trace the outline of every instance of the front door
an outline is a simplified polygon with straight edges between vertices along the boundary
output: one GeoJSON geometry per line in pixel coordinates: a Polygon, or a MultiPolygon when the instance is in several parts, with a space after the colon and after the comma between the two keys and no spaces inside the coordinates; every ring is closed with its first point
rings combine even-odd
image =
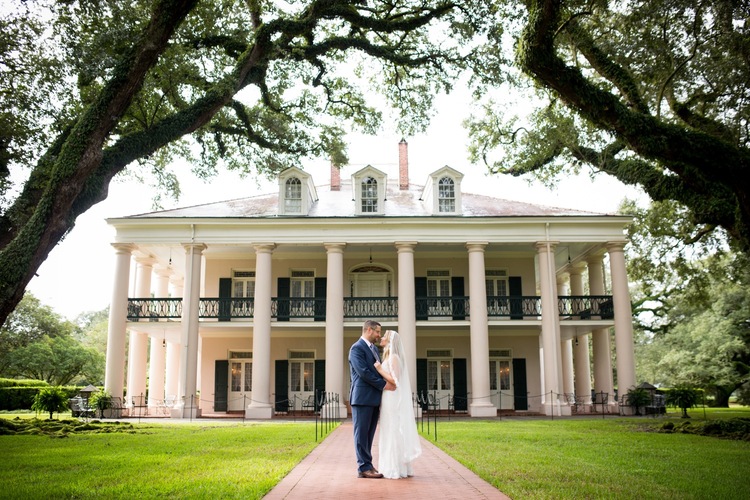
{"type": "Polygon", "coordinates": [[[514,409],[514,402],[513,389],[511,383],[511,377],[510,360],[503,360],[491,359],[489,363],[490,373],[490,388],[492,395],[492,399],[495,405],[499,409],[514,409]]]}
{"type": "Polygon", "coordinates": [[[356,297],[384,297],[387,295],[386,288],[386,281],[387,277],[381,273],[365,273],[358,275],[356,285],[356,297]]]}
{"type": "Polygon", "coordinates": [[[436,359],[432,358],[427,360],[427,385],[428,397],[432,398],[434,394],[435,401],[439,404],[438,409],[447,409],[449,400],[452,390],[452,359],[436,359]]]}
{"type": "Polygon", "coordinates": [[[295,410],[310,410],[310,404],[313,400],[315,387],[314,380],[314,368],[315,364],[313,360],[301,361],[289,360],[289,381],[290,391],[289,398],[295,405],[295,410]]]}
{"type": "Polygon", "coordinates": [[[251,400],[252,386],[252,359],[232,359],[229,364],[230,373],[229,380],[228,411],[240,411],[244,410],[251,400]]]}

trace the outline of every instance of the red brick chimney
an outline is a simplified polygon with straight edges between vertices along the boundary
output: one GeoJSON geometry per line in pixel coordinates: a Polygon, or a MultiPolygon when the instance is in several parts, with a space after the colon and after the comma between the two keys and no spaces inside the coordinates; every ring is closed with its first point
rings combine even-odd
{"type": "Polygon", "coordinates": [[[408,158],[408,143],[402,138],[399,144],[399,190],[409,190],[408,158]]]}
{"type": "Polygon", "coordinates": [[[330,191],[340,191],[341,185],[340,175],[340,171],[339,167],[335,165],[333,161],[331,161],[330,168],[330,191]]]}

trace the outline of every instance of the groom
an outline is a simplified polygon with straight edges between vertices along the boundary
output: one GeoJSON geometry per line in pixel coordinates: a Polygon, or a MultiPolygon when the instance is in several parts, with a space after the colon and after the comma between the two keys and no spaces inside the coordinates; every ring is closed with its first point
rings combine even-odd
{"type": "Polygon", "coordinates": [[[381,332],[381,324],[375,321],[369,320],[364,323],[362,336],[351,346],[348,359],[350,367],[351,386],[349,399],[352,409],[354,441],[358,467],[358,478],[380,478],[384,477],[372,466],[372,454],[371,450],[380,411],[380,403],[383,390],[395,390],[395,386],[381,377],[374,367],[375,361],[380,361],[377,346],[380,342],[381,332]]]}

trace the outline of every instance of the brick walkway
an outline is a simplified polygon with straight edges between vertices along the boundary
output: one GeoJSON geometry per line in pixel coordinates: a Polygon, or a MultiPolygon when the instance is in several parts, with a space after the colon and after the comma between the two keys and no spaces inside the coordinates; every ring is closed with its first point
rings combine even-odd
{"type": "MultiPolygon", "coordinates": [[[[289,499],[315,500],[319,499],[360,498],[369,500],[381,498],[387,499],[400,498],[410,499],[431,498],[435,500],[510,499],[505,495],[429,442],[420,437],[423,453],[414,463],[414,476],[398,480],[380,479],[359,479],[357,475],[351,420],[346,420],[329,435],[264,498],[268,500],[289,499]]],[[[377,468],[378,453],[376,436],[373,451],[373,462],[377,468]]]]}

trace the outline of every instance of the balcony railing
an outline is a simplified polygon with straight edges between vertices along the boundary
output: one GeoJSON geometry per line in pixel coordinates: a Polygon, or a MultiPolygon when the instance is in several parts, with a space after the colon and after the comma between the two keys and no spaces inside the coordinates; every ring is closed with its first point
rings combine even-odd
{"type": "Polygon", "coordinates": [[[612,296],[559,296],[558,303],[559,314],[561,318],[574,319],[612,319],[614,315],[612,296]]]}
{"type": "MultiPolygon", "coordinates": [[[[559,317],[566,319],[612,319],[614,315],[612,296],[559,296],[558,301],[559,317]]],[[[461,320],[468,319],[470,315],[470,299],[465,296],[446,297],[416,297],[416,320],[440,319],[461,320]]],[[[181,298],[128,298],[128,321],[151,321],[181,319],[183,305],[181,298]]],[[[271,316],[278,321],[288,321],[292,319],[305,319],[325,322],[326,310],[326,298],[288,298],[273,297],[271,301],[271,316]]],[[[534,319],[541,317],[541,298],[537,296],[487,296],[487,314],[489,318],[534,319]]],[[[398,317],[398,297],[344,297],[344,319],[385,319],[398,317]]],[[[254,317],[254,298],[201,298],[200,302],[199,317],[203,319],[214,319],[227,322],[232,319],[248,319],[254,317]]]]}

